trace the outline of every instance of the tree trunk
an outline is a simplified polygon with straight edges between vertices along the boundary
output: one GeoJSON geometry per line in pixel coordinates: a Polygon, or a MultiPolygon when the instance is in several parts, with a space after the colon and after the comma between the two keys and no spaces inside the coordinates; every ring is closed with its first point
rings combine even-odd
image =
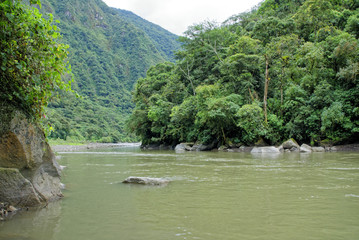
{"type": "Polygon", "coordinates": [[[226,144],[226,139],[223,127],[221,127],[222,132],[224,141],[223,145],[224,144],[226,144]]]}
{"type": "Polygon", "coordinates": [[[192,76],[190,74],[190,67],[187,61],[186,65],[188,66],[186,66],[187,68],[185,72],[179,65],[179,69],[183,72],[185,76],[189,81],[191,85],[193,92],[194,97],[196,94],[194,86],[192,79],[192,76]]]}
{"type": "Polygon", "coordinates": [[[254,98],[252,93],[249,87],[248,88],[249,92],[252,102],[254,102],[254,98]]]}
{"type": "Polygon", "coordinates": [[[265,55],[266,67],[265,76],[265,80],[264,97],[263,101],[264,103],[264,113],[265,121],[267,124],[267,102],[268,92],[269,80],[270,82],[269,73],[269,60],[267,55],[265,55]]]}
{"type": "Polygon", "coordinates": [[[280,85],[281,101],[280,112],[281,110],[281,117],[283,117],[283,104],[284,100],[283,93],[283,85],[284,71],[284,67],[282,64],[282,74],[280,82],[281,82],[280,85]]]}

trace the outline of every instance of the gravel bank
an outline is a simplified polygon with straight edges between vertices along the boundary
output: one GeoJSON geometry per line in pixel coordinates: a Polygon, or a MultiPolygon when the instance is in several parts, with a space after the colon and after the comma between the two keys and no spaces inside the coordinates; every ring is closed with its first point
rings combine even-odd
{"type": "Polygon", "coordinates": [[[108,148],[130,147],[138,147],[142,144],[138,143],[89,143],[91,144],[79,145],[55,145],[51,146],[52,150],[55,152],[65,152],[80,151],[93,149],[108,148]]]}

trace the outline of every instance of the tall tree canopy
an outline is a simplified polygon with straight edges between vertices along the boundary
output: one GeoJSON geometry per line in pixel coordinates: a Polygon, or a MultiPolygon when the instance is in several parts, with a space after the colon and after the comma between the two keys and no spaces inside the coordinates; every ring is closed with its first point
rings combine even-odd
{"type": "Polygon", "coordinates": [[[222,144],[238,143],[245,144],[253,144],[262,139],[272,144],[276,144],[288,138],[292,137],[299,141],[314,144],[355,142],[359,139],[359,78],[358,1],[314,0],[266,0],[256,9],[250,12],[233,16],[222,24],[207,22],[191,26],[181,39],[183,45],[181,51],[177,52],[177,63],[165,69],[163,64],[154,67],[148,72],[147,77],[139,80],[134,93],[136,107],[129,124],[131,130],[141,137],[144,143],[174,143],[182,141],[215,142],[222,144]],[[176,99],[168,98],[169,88],[176,93],[176,99]]]}

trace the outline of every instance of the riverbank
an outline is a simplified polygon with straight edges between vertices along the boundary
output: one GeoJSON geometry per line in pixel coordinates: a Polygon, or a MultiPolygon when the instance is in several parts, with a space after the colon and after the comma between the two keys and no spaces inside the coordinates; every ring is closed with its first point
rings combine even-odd
{"type": "Polygon", "coordinates": [[[271,146],[265,145],[255,146],[233,145],[225,145],[219,146],[213,143],[207,145],[203,144],[191,143],[181,143],[174,146],[168,145],[151,144],[147,145],[141,145],[141,149],[154,150],[175,150],[176,152],[193,151],[212,151],[235,152],[251,152],[255,153],[264,152],[268,153],[291,152],[338,152],[346,151],[359,152],[359,143],[349,144],[344,145],[324,146],[310,146],[306,144],[299,145],[295,140],[291,139],[284,142],[278,146],[271,146]]]}
{"type": "MultiPolygon", "coordinates": [[[[91,143],[79,145],[55,145],[57,144],[51,145],[50,142],[51,147],[54,152],[67,152],[88,150],[97,149],[111,148],[126,147],[140,147],[142,143],[91,143]]],[[[240,152],[251,152],[256,146],[222,146],[218,148],[211,148],[207,146],[203,147],[194,147],[185,143],[182,143],[183,149],[180,150],[191,151],[217,151],[240,152]]],[[[339,145],[328,147],[323,147],[323,150],[320,150],[320,146],[313,151],[333,152],[340,151],[350,151],[359,152],[359,143],[354,144],[339,145]]],[[[143,149],[152,150],[175,150],[175,147],[171,146],[155,145],[150,145],[146,146],[142,146],[143,149]]],[[[300,147],[298,145],[298,151],[300,151],[300,147]]]]}
{"type": "Polygon", "coordinates": [[[88,143],[90,144],[76,145],[51,145],[52,150],[55,152],[65,152],[78,151],[96,149],[110,148],[127,147],[138,147],[142,144],[138,143],[88,143]]]}

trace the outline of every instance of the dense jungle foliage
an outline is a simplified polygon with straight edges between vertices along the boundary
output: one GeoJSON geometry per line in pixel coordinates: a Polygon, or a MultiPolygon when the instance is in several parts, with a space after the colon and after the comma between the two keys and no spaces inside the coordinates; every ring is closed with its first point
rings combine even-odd
{"type": "MultiPolygon", "coordinates": [[[[5,0],[0,0],[0,47],[1,51],[0,58],[0,102],[1,106],[10,105],[25,112],[31,120],[40,121],[45,112],[45,108],[56,90],[71,90],[71,69],[66,60],[68,55],[67,46],[59,43],[60,34],[58,32],[56,26],[52,25],[52,16],[48,15],[49,20],[45,20],[37,9],[21,3],[21,1],[5,0]]],[[[40,4],[39,0],[31,0],[29,4],[40,4]]]]}
{"type": "Polygon", "coordinates": [[[291,138],[314,145],[321,144],[331,144],[355,142],[359,140],[359,0],[265,0],[253,11],[233,16],[221,25],[211,22],[206,22],[189,27],[181,41],[184,47],[176,55],[176,63],[162,63],[150,68],[146,77],[138,80],[133,96],[136,106],[128,123],[129,129],[143,140],[143,144],[153,143],[170,144],[181,142],[193,142],[227,144],[243,144],[252,145],[261,139],[270,144],[277,144],[284,140],[291,138]]]}
{"type": "Polygon", "coordinates": [[[149,67],[160,62],[174,61],[174,50],[178,49],[181,44],[177,41],[178,37],[162,28],[143,19],[130,12],[109,7],[100,0],[42,0],[42,6],[41,11],[51,13],[55,20],[61,20],[56,24],[63,36],[62,42],[69,45],[69,60],[74,76],[73,89],[78,92],[81,98],[77,98],[73,95],[60,92],[63,98],[50,102],[46,120],[53,130],[48,138],[58,138],[73,141],[83,140],[87,141],[108,142],[129,141],[133,139],[126,134],[124,130],[125,121],[135,107],[131,99],[131,92],[137,79],[144,76],[149,67]]]}

